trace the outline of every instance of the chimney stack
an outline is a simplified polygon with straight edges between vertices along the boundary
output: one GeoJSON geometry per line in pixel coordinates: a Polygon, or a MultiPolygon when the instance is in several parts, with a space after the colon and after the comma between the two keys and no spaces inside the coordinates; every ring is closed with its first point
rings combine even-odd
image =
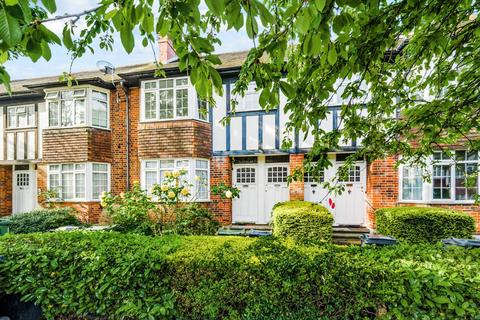
{"type": "Polygon", "coordinates": [[[159,37],[159,61],[163,64],[165,63],[176,56],[176,54],[173,48],[172,41],[167,37],[159,37]]]}

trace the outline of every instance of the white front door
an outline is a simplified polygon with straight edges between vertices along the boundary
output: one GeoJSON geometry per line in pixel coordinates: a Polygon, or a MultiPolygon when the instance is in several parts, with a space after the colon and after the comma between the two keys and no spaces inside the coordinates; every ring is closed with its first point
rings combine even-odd
{"type": "Polygon", "coordinates": [[[24,170],[26,171],[14,171],[13,178],[13,198],[12,213],[19,213],[31,211],[37,207],[37,194],[36,171],[24,170]]]}
{"type": "Polygon", "coordinates": [[[335,212],[335,194],[329,191],[329,189],[324,187],[323,183],[330,180],[334,174],[334,169],[330,168],[320,171],[318,178],[309,173],[308,172],[304,174],[304,200],[311,202],[318,203],[327,208],[333,215],[335,212]]]}
{"type": "MultiPolygon", "coordinates": [[[[365,221],[365,199],[366,177],[366,166],[365,162],[358,162],[349,169],[349,173],[345,180],[338,183],[344,188],[343,192],[335,196],[335,204],[334,223],[337,225],[363,225],[365,221]]],[[[342,165],[337,163],[336,167],[337,169],[342,165]]]]}
{"type": "Polygon", "coordinates": [[[263,215],[259,216],[259,223],[263,224],[267,224],[271,221],[272,213],[273,206],[277,203],[289,200],[289,191],[287,182],[287,178],[289,173],[289,168],[288,164],[267,164],[265,168],[265,174],[266,172],[265,181],[264,210],[263,215]]]}
{"type": "Polygon", "coordinates": [[[233,170],[233,185],[240,190],[239,198],[233,199],[232,217],[233,223],[256,223],[259,214],[258,195],[258,166],[255,164],[250,164],[246,165],[234,165],[233,170]]]}

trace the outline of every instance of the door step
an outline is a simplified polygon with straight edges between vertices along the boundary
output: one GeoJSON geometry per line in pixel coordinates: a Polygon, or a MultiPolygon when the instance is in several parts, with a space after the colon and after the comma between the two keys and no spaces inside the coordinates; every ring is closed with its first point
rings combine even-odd
{"type": "Polygon", "coordinates": [[[333,239],[332,239],[335,244],[344,245],[357,244],[357,245],[361,244],[360,237],[365,234],[369,234],[371,232],[368,228],[356,226],[354,227],[350,227],[340,226],[338,227],[334,226],[333,229],[333,239]]]}

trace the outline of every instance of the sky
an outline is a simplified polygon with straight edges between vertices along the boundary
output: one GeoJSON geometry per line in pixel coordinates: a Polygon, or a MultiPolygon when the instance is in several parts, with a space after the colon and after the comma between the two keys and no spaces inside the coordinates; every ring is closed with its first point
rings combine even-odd
{"type": "MultiPolygon", "coordinates": [[[[133,51],[131,54],[127,54],[123,48],[117,33],[114,39],[115,40],[113,51],[104,51],[95,46],[95,53],[92,54],[88,51],[83,57],[76,60],[71,71],[74,72],[97,69],[96,62],[100,60],[106,60],[118,67],[120,66],[134,64],[150,62],[154,61],[153,53],[150,46],[144,47],[141,44],[141,36],[137,37],[137,42],[133,51]]],[[[52,51],[52,57],[50,61],[46,61],[42,58],[35,63],[28,58],[23,57],[18,59],[7,62],[5,65],[12,79],[15,80],[39,77],[60,75],[63,71],[68,71],[71,59],[65,48],[56,45],[51,47],[52,51]]],[[[220,37],[222,44],[216,46],[216,53],[227,52],[244,50],[253,47],[252,40],[248,39],[246,33],[231,30],[221,32],[220,37]]],[[[58,9],[56,15],[61,15],[65,13],[77,13],[95,7],[99,0],[57,0],[57,5],[58,9]]],[[[67,19],[47,23],[48,28],[61,37],[62,30],[67,19]]],[[[76,23],[78,32],[85,27],[84,21],[80,20],[76,23]]]]}

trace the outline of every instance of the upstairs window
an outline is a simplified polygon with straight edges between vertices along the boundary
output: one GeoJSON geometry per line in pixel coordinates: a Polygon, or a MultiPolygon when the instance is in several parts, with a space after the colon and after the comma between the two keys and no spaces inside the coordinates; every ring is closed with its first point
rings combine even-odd
{"type": "Polygon", "coordinates": [[[249,85],[244,95],[245,96],[238,95],[234,96],[233,100],[237,102],[235,109],[236,112],[249,111],[261,110],[262,109],[259,102],[260,93],[257,89],[256,84],[252,82],[249,85]]]}
{"type": "Polygon", "coordinates": [[[15,106],[7,107],[7,128],[18,128],[31,127],[36,125],[35,120],[35,107],[32,105],[25,106],[15,106]]]}
{"type": "Polygon", "coordinates": [[[104,92],[87,88],[69,90],[46,92],[46,98],[48,106],[48,115],[49,127],[70,127],[88,125],[103,128],[108,128],[108,94],[104,92]]]}
{"type": "Polygon", "coordinates": [[[186,118],[194,115],[190,113],[190,99],[194,97],[191,96],[188,78],[177,78],[163,79],[151,81],[147,81],[143,83],[143,120],[165,120],[186,118]]]}

